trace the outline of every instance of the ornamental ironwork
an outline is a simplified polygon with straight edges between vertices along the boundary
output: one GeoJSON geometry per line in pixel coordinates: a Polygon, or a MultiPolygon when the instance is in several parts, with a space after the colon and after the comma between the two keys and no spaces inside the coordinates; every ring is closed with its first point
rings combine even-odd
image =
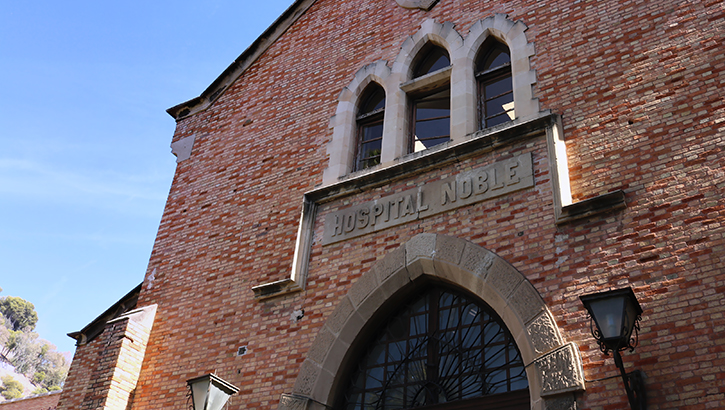
{"type": "Polygon", "coordinates": [[[346,397],[346,410],[407,409],[527,389],[528,384],[522,359],[513,339],[501,320],[490,307],[463,294],[449,289],[431,288],[413,300],[387,322],[383,330],[372,343],[353,375],[346,397]]]}

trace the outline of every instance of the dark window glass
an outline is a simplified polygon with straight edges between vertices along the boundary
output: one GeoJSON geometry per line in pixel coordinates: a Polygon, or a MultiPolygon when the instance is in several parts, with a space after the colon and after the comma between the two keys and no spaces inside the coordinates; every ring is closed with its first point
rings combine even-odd
{"type": "MultiPolygon", "coordinates": [[[[449,85],[445,84],[412,99],[412,106],[411,131],[409,152],[418,152],[446,142],[450,140],[450,94],[449,85]]],[[[412,73],[416,78],[450,66],[450,61],[447,51],[440,47],[430,44],[421,51],[421,56],[412,73]]]]}
{"type": "Polygon", "coordinates": [[[423,58],[417,63],[413,72],[413,77],[416,78],[428,74],[446,67],[450,66],[450,60],[447,51],[441,47],[433,46],[429,46],[429,48],[423,50],[423,58]]]}
{"type": "Polygon", "coordinates": [[[511,404],[510,408],[528,408],[528,384],[522,360],[514,341],[500,319],[490,307],[456,291],[432,287],[415,298],[391,318],[370,346],[353,375],[345,399],[345,410],[374,410],[405,409],[443,404],[452,402],[469,403],[476,408],[490,408],[488,403],[511,404]]]}
{"type": "Polygon", "coordinates": [[[410,148],[410,152],[417,152],[451,140],[450,139],[450,96],[449,87],[445,89],[424,97],[414,100],[413,105],[413,117],[414,121],[413,128],[414,132],[411,141],[412,145],[410,148]]]}
{"type": "Polygon", "coordinates": [[[385,98],[385,92],[379,85],[372,83],[363,94],[363,98],[359,108],[357,117],[358,131],[358,141],[356,149],[356,159],[355,170],[361,170],[379,164],[380,160],[382,141],[385,98]]]}
{"type": "Polygon", "coordinates": [[[480,128],[488,128],[515,119],[510,54],[508,48],[504,45],[494,40],[489,40],[483,45],[477,64],[477,78],[479,86],[479,108],[480,128]]]}

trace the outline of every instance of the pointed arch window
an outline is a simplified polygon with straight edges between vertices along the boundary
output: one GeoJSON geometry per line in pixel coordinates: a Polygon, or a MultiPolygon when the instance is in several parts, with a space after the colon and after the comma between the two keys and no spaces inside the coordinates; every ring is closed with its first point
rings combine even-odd
{"type": "Polygon", "coordinates": [[[366,89],[361,100],[356,118],[358,133],[357,139],[355,169],[356,171],[371,167],[380,163],[383,132],[383,124],[385,104],[385,92],[381,86],[375,83],[371,83],[366,89]]]}
{"type": "MultiPolygon", "coordinates": [[[[411,93],[412,102],[411,135],[409,141],[409,152],[418,152],[446,142],[450,140],[450,76],[443,76],[442,81],[431,78],[431,82],[411,93]]],[[[450,66],[450,59],[446,50],[432,44],[422,50],[420,60],[414,65],[413,74],[414,79],[428,76],[435,77],[435,73],[439,73],[450,66]]]]}
{"type": "Polygon", "coordinates": [[[510,409],[526,409],[530,408],[527,379],[521,356],[510,334],[501,320],[489,306],[457,291],[445,288],[433,287],[419,294],[391,318],[370,346],[352,376],[345,398],[344,410],[381,410],[418,408],[437,409],[441,404],[455,402],[451,408],[462,409],[468,408],[485,409],[503,408],[510,409]]]}
{"type": "Polygon", "coordinates": [[[477,60],[476,69],[479,97],[479,125],[480,129],[486,128],[511,121],[515,118],[513,92],[511,66],[510,52],[507,46],[491,37],[484,44],[477,60]]]}

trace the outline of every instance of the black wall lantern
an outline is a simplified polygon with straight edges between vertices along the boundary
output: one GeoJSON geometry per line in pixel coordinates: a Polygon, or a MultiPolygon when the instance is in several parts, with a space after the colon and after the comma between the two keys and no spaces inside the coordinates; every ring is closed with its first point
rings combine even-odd
{"type": "Polygon", "coordinates": [[[637,370],[626,374],[621,356],[619,352],[626,349],[633,351],[638,342],[638,334],[639,326],[638,322],[641,318],[642,310],[636,298],[632,289],[628,288],[614,290],[582,296],[580,298],[594,324],[590,323],[591,333],[597,341],[602,352],[608,354],[612,350],[616,366],[619,368],[632,410],[646,410],[644,382],[643,371],[637,370]]]}

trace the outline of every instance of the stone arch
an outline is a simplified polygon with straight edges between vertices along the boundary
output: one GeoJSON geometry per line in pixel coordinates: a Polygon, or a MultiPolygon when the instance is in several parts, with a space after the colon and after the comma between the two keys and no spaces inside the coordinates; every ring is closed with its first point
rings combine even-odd
{"type": "MultiPolygon", "coordinates": [[[[465,72],[463,78],[470,82],[467,89],[476,90],[476,84],[474,74],[474,66],[477,55],[483,43],[489,36],[493,36],[508,46],[511,57],[511,67],[515,107],[514,111],[517,119],[526,119],[538,115],[540,110],[538,100],[533,95],[533,87],[536,82],[536,72],[530,68],[530,59],[535,53],[534,44],[528,42],[525,32],[528,28],[522,21],[513,22],[504,14],[496,14],[473,24],[466,37],[460,58],[462,68],[465,72]]],[[[470,112],[466,114],[468,118],[476,118],[475,108],[477,96],[474,92],[466,96],[467,101],[464,105],[470,112]]],[[[469,122],[468,133],[476,131],[476,122],[469,122]]]]}
{"type": "Polygon", "coordinates": [[[383,304],[412,282],[425,277],[450,283],[468,290],[490,305],[503,320],[514,338],[527,368],[532,409],[545,409],[553,406],[564,409],[574,408],[575,404],[572,392],[584,390],[584,376],[577,346],[573,343],[564,343],[554,319],[537,290],[524,276],[504,260],[488,250],[462,239],[441,235],[424,233],[416,236],[400,247],[392,251],[358,279],[325,322],[302,365],[292,393],[283,395],[279,409],[303,408],[318,409],[330,408],[341,383],[346,383],[340,376],[351,347],[366,324],[383,304]]]}
{"type": "Polygon", "coordinates": [[[455,25],[450,22],[439,23],[432,19],[425,19],[418,31],[404,41],[398,54],[392,66],[390,79],[391,83],[395,85],[390,96],[391,116],[396,122],[391,126],[400,131],[394,134],[395,138],[391,138],[386,142],[391,146],[388,150],[392,155],[382,159],[383,163],[391,161],[407,154],[406,148],[408,135],[405,130],[409,130],[408,99],[402,85],[411,82],[413,64],[418,57],[420,52],[427,44],[431,43],[446,49],[451,60],[450,79],[450,87],[452,95],[451,104],[451,139],[455,141],[463,139],[466,130],[457,124],[464,125],[466,120],[462,117],[465,113],[459,105],[465,101],[456,98],[455,94],[460,88],[459,84],[462,80],[462,73],[456,59],[464,45],[464,39],[455,29],[455,25]]]}
{"type": "MultiPolygon", "coordinates": [[[[335,183],[339,177],[348,174],[353,167],[356,141],[356,117],[359,100],[366,86],[372,82],[379,84],[384,90],[386,94],[386,109],[390,87],[387,81],[391,71],[386,62],[381,60],[365,66],[358,70],[349,85],[342,90],[338,98],[338,104],[335,115],[331,119],[331,127],[333,131],[332,138],[327,148],[329,159],[328,165],[323,174],[323,180],[327,183],[335,183]]],[[[389,115],[385,115],[384,122],[388,121],[389,115]]]]}
{"type": "Polygon", "coordinates": [[[443,48],[448,52],[452,62],[453,56],[456,51],[464,45],[463,37],[455,30],[453,23],[447,22],[441,24],[432,19],[427,19],[421,24],[421,28],[416,33],[409,37],[404,41],[393,65],[392,73],[398,77],[399,82],[403,82],[411,79],[412,62],[417,58],[420,51],[426,44],[432,43],[443,48]]]}

